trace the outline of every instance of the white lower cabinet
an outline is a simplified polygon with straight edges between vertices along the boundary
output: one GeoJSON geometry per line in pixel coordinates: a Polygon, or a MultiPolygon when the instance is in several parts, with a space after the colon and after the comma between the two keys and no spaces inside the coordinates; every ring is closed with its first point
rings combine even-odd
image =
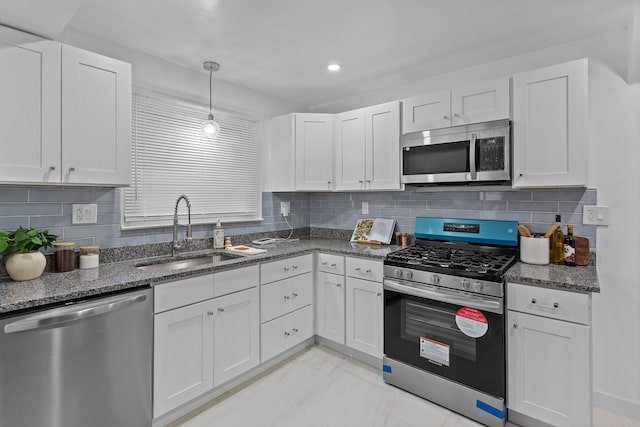
{"type": "Polygon", "coordinates": [[[346,345],[355,349],[379,358],[383,356],[383,331],[382,326],[383,304],[382,294],[383,288],[382,283],[347,277],[346,282],[346,345]]]}
{"type": "Polygon", "coordinates": [[[317,272],[316,291],[316,334],[341,344],[345,344],[345,288],[344,284],[345,280],[343,274],[334,274],[321,271],[317,272]]]}
{"type": "Polygon", "coordinates": [[[591,373],[590,302],[589,295],[508,283],[508,303],[507,320],[508,376],[508,398],[509,418],[515,423],[527,425],[527,417],[558,427],[568,426],[583,427],[592,425],[591,396],[592,392],[591,373]]]}
{"type": "Polygon", "coordinates": [[[213,312],[213,300],[210,300],[168,311],[154,316],[154,372],[153,415],[157,417],[206,392],[213,388],[213,327],[212,317],[208,314],[213,312]]]}
{"type": "Polygon", "coordinates": [[[262,344],[261,345],[261,357],[264,362],[279,354],[313,336],[313,305],[307,305],[307,306],[265,323],[261,327],[262,344]]]}
{"type": "Polygon", "coordinates": [[[154,289],[154,355],[153,416],[156,418],[205,393],[259,364],[259,280],[258,265],[203,276],[199,276],[156,285],[154,289]]]}
{"type": "Polygon", "coordinates": [[[259,292],[257,287],[225,296],[213,300],[214,334],[213,351],[214,373],[214,386],[216,387],[224,383],[258,365],[260,361],[259,336],[259,292]]]}
{"type": "Polygon", "coordinates": [[[383,266],[381,261],[367,259],[347,257],[346,262],[346,345],[352,348],[378,358],[382,358],[383,352],[383,295],[382,272],[383,266]]]}

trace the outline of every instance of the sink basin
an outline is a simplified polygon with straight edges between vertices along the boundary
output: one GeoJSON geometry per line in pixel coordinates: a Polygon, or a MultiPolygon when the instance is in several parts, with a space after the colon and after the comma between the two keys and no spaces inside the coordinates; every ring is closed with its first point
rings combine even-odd
{"type": "Polygon", "coordinates": [[[225,253],[215,253],[209,255],[183,259],[172,260],[136,266],[138,269],[150,272],[166,272],[208,264],[216,264],[220,262],[239,258],[241,256],[225,253]]]}

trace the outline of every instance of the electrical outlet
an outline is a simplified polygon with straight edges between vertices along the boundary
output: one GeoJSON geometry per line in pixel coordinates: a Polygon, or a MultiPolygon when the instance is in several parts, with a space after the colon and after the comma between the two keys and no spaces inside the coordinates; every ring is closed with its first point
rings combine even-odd
{"type": "Polygon", "coordinates": [[[93,224],[97,223],[97,204],[72,204],[72,224],[93,224]]]}
{"type": "Polygon", "coordinates": [[[609,208],[606,206],[583,206],[583,224],[588,225],[609,225],[609,208]]]}
{"type": "Polygon", "coordinates": [[[364,201],[363,200],[361,210],[362,208],[362,214],[369,214],[369,203],[366,201],[364,201]]]}
{"type": "Polygon", "coordinates": [[[290,202],[288,201],[281,201],[280,206],[280,208],[282,216],[286,217],[289,215],[290,211],[290,202]]]}

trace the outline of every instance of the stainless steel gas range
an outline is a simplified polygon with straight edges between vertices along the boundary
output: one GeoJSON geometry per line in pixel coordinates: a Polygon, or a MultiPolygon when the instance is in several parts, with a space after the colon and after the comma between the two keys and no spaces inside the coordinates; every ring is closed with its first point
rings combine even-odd
{"type": "Polygon", "coordinates": [[[518,250],[517,222],[439,218],[416,218],[415,231],[416,245],[388,254],[384,262],[384,344],[383,377],[386,382],[411,392],[489,426],[503,426],[506,419],[505,397],[506,393],[504,273],[516,262],[518,250]]]}

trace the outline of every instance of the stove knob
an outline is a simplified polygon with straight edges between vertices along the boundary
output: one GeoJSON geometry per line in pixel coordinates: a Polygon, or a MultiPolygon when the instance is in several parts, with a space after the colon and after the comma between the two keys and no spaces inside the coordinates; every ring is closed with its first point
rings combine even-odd
{"type": "Polygon", "coordinates": [[[474,291],[479,292],[483,290],[483,284],[480,282],[475,282],[474,284],[473,282],[473,287],[474,291]]]}
{"type": "Polygon", "coordinates": [[[410,271],[406,271],[405,274],[406,279],[408,279],[408,280],[412,279],[413,275],[414,274],[410,271]]]}
{"type": "Polygon", "coordinates": [[[394,272],[394,276],[397,278],[401,278],[402,276],[402,271],[398,269],[395,269],[394,272]]]}
{"type": "Polygon", "coordinates": [[[432,284],[437,285],[440,281],[440,277],[438,275],[434,274],[433,276],[432,274],[432,284]]]}
{"type": "Polygon", "coordinates": [[[470,289],[471,285],[469,281],[465,279],[462,279],[460,283],[461,283],[462,288],[466,290],[470,289]]]}

